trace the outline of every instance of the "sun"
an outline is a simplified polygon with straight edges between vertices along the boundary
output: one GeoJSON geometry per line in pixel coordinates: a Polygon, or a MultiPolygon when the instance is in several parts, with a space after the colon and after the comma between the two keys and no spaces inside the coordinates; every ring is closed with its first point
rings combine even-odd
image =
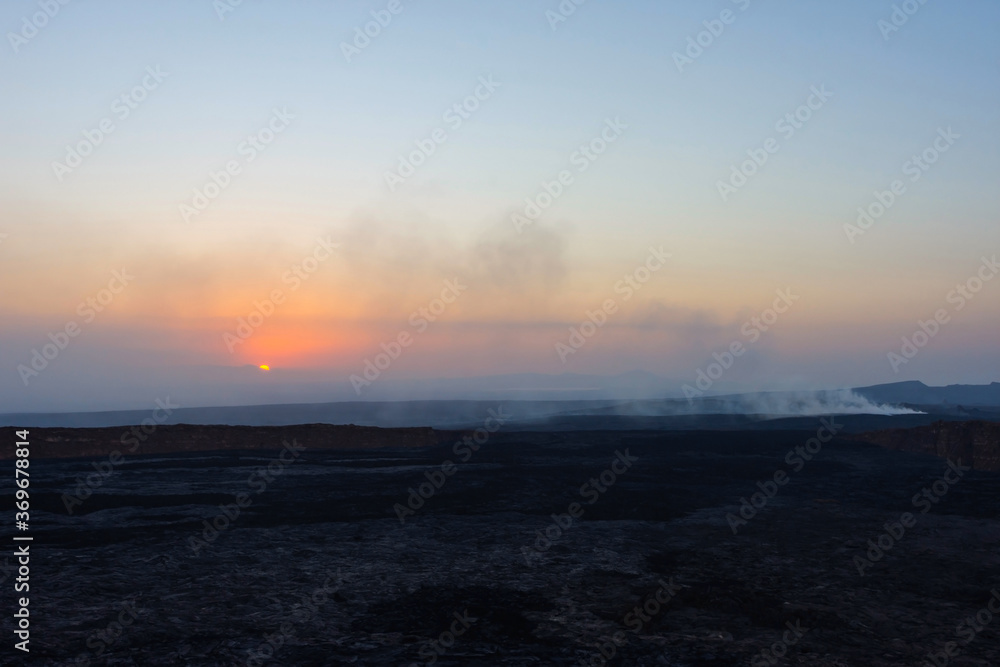
{"type": "Polygon", "coordinates": [[[270,371],[270,369],[269,365],[263,364],[258,367],[263,371],[270,371]]]}

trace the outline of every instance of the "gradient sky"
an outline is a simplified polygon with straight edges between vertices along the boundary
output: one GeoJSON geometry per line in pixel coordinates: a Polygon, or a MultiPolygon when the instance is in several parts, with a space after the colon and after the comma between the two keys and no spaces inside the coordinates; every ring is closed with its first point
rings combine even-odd
{"type": "Polygon", "coordinates": [[[959,312],[947,295],[999,251],[1000,5],[988,0],[927,3],[886,39],[878,21],[891,20],[893,2],[588,1],[553,29],[545,12],[559,10],[557,0],[409,2],[349,63],[341,46],[390,2],[244,2],[221,15],[210,0],[69,2],[26,40],[14,38],[40,9],[35,1],[11,0],[0,6],[5,43],[0,50],[0,411],[144,406],[172,391],[179,398],[196,386],[216,386],[222,403],[230,386],[259,381],[278,402],[289,382],[343,385],[402,331],[415,340],[377,382],[529,372],[614,374],[641,369],[686,383],[734,341],[750,342],[741,325],[773,304],[776,290],[790,288],[800,299],[728,371],[724,381],[748,388],[833,387],[917,379],[936,385],[1000,380],[1000,279],[989,282],[959,312]],[[554,346],[609,297],[620,306],[593,338],[563,363],[554,346]],[[533,224],[518,234],[510,218],[564,169],[574,181],[533,224]],[[439,127],[448,139],[394,192],[383,175],[439,127]],[[886,357],[940,308],[950,319],[915,357],[895,371],[886,357]],[[844,228],[897,178],[907,187],[890,209],[851,244],[844,228]],[[725,202],[717,183],[772,137],[780,148],[725,202]],[[231,159],[242,169],[204,211],[186,221],[179,210],[231,159]],[[276,289],[286,300],[231,353],[223,336],[276,289]],[[108,118],[115,128],[61,181],[52,165],[108,118]],[[652,246],[672,256],[628,302],[614,285],[645,262],[652,246]],[[27,383],[19,369],[71,321],[81,332],[27,383]],[[726,9],[731,22],[694,61],[678,71],[674,55],[726,9]],[[575,150],[599,136],[608,118],[628,126],[583,173],[571,160],[575,150]],[[455,278],[468,288],[423,332],[409,320],[455,278]],[[902,170],[946,129],[960,136],[915,183],[902,170]],[[455,130],[443,114],[476,90],[482,76],[501,85],[455,130]],[[135,277],[91,322],[77,309],[124,269],[135,277]],[[295,116],[250,163],[239,146],[271,121],[275,108],[295,116]],[[834,93],[790,138],[775,123],[806,102],[815,86],[834,93]],[[285,273],[311,255],[319,238],[340,245],[296,290],[285,273]],[[123,119],[121,98],[142,83],[149,67],[166,75],[123,119]],[[272,374],[240,369],[267,363],[272,374]]]}

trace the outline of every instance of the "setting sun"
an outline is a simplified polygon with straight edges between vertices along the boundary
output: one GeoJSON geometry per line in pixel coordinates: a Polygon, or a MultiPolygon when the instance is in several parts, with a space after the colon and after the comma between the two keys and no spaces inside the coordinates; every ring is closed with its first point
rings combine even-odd
{"type": "Polygon", "coordinates": [[[270,367],[269,366],[265,364],[266,365],[260,365],[259,368],[264,371],[269,371],[270,369],[270,367]]]}

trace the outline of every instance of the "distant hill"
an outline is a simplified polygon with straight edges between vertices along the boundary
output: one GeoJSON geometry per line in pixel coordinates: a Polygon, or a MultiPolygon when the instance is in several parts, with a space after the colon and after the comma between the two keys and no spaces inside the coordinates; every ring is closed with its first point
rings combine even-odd
{"type": "MultiPolygon", "coordinates": [[[[491,417],[503,416],[505,429],[528,428],[751,428],[763,417],[804,417],[834,414],[872,417],[864,431],[880,427],[883,415],[898,415],[900,425],[913,426],[943,418],[992,421],[1000,419],[1000,384],[930,387],[921,382],[903,382],[846,390],[750,393],[701,397],[693,400],[673,398],[638,399],[590,398],[573,400],[561,399],[567,386],[583,387],[594,376],[566,375],[547,392],[538,389],[540,376],[534,378],[535,394],[518,386],[526,376],[504,376],[504,387],[521,392],[519,400],[511,398],[508,391],[497,392],[496,398],[464,400],[362,401],[175,408],[167,415],[151,410],[0,414],[0,426],[87,428],[123,426],[142,423],[154,416],[162,424],[277,426],[318,423],[396,428],[403,427],[431,427],[439,429],[477,428],[491,417]],[[890,407],[907,405],[911,410],[890,407]]],[[[656,376],[639,373],[613,377],[623,391],[631,379],[639,385],[657,382],[656,376]]]]}
{"type": "Polygon", "coordinates": [[[858,388],[853,391],[878,403],[904,404],[926,406],[948,405],[953,406],[1000,406],[1000,382],[994,382],[988,385],[950,385],[938,387],[929,386],[919,381],[908,381],[858,388]]]}
{"type": "MultiPolygon", "coordinates": [[[[579,410],[613,405],[615,401],[515,401],[498,399],[483,401],[474,400],[458,401],[446,400],[383,402],[350,402],[182,408],[175,409],[160,424],[275,426],[317,423],[348,424],[386,428],[419,427],[452,428],[478,427],[492,416],[521,420],[537,418],[572,409],[579,410]]],[[[154,414],[148,409],[103,412],[0,414],[0,426],[88,428],[122,426],[142,423],[154,414]]]]}

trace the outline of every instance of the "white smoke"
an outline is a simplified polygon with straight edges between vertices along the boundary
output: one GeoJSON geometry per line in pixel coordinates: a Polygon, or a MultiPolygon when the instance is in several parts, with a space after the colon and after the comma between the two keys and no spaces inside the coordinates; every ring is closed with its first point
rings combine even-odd
{"type": "Polygon", "coordinates": [[[890,416],[920,414],[924,413],[905,407],[877,403],[848,389],[818,391],[751,394],[732,397],[725,403],[730,403],[732,409],[728,411],[744,414],[756,414],[772,416],[818,416],[834,414],[849,415],[865,414],[890,416]]]}
{"type": "Polygon", "coordinates": [[[783,392],[766,392],[734,395],[708,396],[690,399],[642,400],[630,401],[607,407],[582,407],[575,410],[565,410],[561,414],[609,414],[618,416],[645,417],[662,417],[717,414],[748,415],[764,418],[793,417],[807,417],[831,415],[882,415],[886,416],[926,414],[906,407],[876,403],[850,389],[783,392]]]}

